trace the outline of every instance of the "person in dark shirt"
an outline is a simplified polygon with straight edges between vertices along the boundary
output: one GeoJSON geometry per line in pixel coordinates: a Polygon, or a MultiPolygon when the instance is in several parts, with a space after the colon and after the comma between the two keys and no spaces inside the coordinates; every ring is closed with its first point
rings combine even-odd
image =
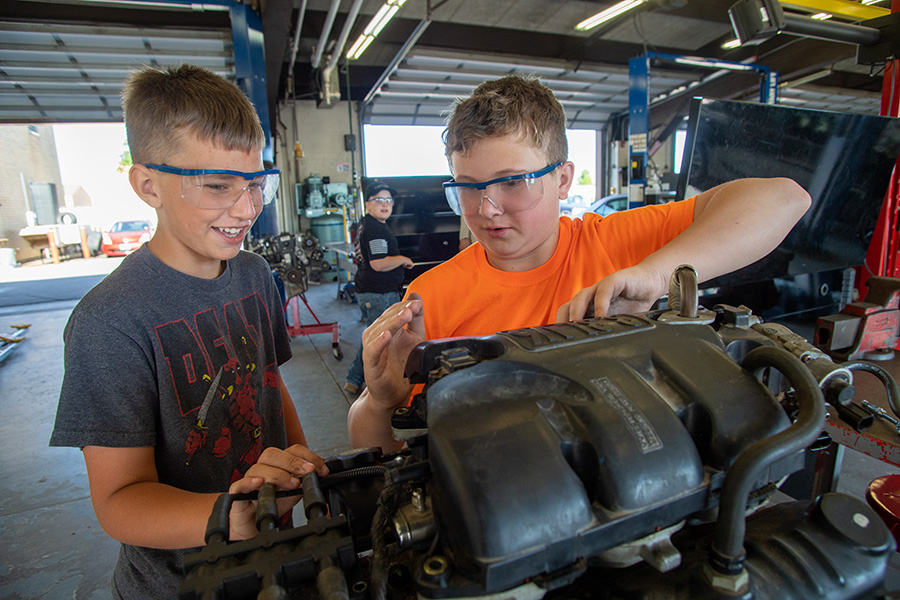
{"type": "MultiPolygon", "coordinates": [[[[413,263],[411,259],[400,254],[396,238],[385,222],[393,212],[395,190],[384,183],[376,180],[366,188],[365,201],[366,214],[359,226],[354,244],[354,257],[357,267],[355,279],[356,295],[362,314],[367,326],[383,313],[386,308],[399,301],[401,286],[404,279],[404,269],[412,268],[413,263]]],[[[364,372],[361,347],[348,371],[344,390],[353,395],[360,393],[364,383],[364,372]]]]}

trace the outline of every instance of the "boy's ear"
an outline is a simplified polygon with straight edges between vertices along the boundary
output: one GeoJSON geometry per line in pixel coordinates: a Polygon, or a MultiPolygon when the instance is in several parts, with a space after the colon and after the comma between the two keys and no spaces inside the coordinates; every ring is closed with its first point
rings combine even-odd
{"type": "Polygon", "coordinates": [[[568,198],[568,191],[573,183],[574,179],[574,164],[570,161],[565,161],[559,168],[560,179],[559,188],[559,195],[558,199],[562,200],[568,198]]]}
{"type": "Polygon", "coordinates": [[[162,202],[152,171],[141,164],[134,164],[129,171],[129,181],[134,192],[147,204],[153,208],[161,208],[162,202]]]}

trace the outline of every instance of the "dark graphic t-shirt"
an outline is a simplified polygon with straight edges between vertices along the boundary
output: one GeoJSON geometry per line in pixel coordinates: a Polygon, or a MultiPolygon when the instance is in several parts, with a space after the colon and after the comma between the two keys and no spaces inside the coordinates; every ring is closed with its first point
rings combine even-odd
{"type": "MultiPolygon", "coordinates": [[[[142,246],[82,299],[71,315],[65,330],[65,372],[51,446],[155,447],[156,464],[160,482],[194,492],[223,492],[256,461],[264,447],[285,447],[286,441],[277,368],[292,356],[278,294],[266,261],[253,253],[243,252],[229,262],[224,273],[215,280],[198,279],[171,269],[142,246]]],[[[180,576],[182,551],[163,551],[124,545],[114,575],[114,592],[124,598],[173,598],[180,576]]]]}
{"type": "Polygon", "coordinates": [[[401,266],[389,271],[377,271],[371,267],[371,261],[390,256],[396,256],[400,254],[396,238],[387,224],[379,221],[370,215],[366,215],[360,225],[354,245],[354,252],[357,269],[355,280],[357,292],[366,293],[382,293],[399,292],[405,276],[405,269],[401,266]]]}

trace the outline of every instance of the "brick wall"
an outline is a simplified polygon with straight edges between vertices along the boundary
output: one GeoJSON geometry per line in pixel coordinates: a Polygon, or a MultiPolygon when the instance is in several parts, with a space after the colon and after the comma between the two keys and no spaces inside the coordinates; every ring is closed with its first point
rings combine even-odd
{"type": "Polygon", "coordinates": [[[58,163],[52,125],[5,125],[0,127],[0,198],[0,238],[7,238],[4,247],[16,249],[17,258],[20,262],[40,257],[40,251],[35,250],[24,240],[18,236],[18,231],[27,226],[26,213],[30,208],[30,198],[26,197],[29,182],[55,183],[60,206],[64,205],[64,193],[58,163]]]}

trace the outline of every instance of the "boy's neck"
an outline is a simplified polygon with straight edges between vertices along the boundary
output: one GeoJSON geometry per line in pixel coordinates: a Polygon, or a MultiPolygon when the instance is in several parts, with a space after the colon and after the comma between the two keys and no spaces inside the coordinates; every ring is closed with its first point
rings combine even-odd
{"type": "Polygon", "coordinates": [[[217,278],[223,274],[227,265],[227,261],[208,258],[197,260],[192,260],[168,251],[168,247],[164,243],[156,242],[158,236],[154,236],[146,245],[148,249],[160,262],[177,271],[196,278],[212,280],[217,278]]]}

